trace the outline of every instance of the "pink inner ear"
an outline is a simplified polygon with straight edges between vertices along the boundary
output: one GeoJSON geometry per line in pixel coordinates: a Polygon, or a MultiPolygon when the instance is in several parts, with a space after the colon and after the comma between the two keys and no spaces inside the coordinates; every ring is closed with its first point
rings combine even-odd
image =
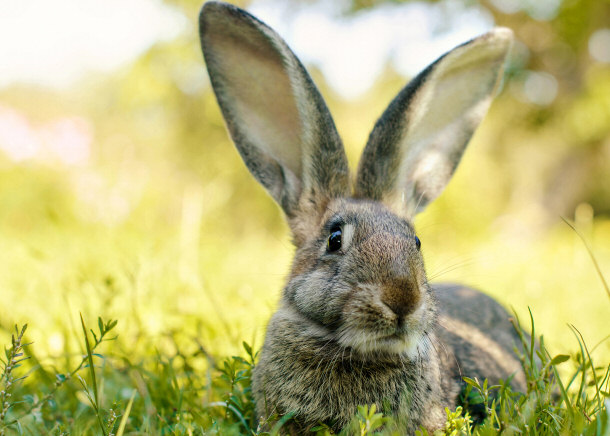
{"type": "Polygon", "coordinates": [[[265,154],[273,157],[297,176],[301,173],[301,157],[299,152],[302,139],[302,127],[289,76],[285,69],[283,58],[266,36],[256,29],[243,26],[237,27],[227,23],[219,23],[222,29],[209,28],[210,37],[214,38],[210,45],[213,52],[214,66],[223,85],[223,94],[231,105],[240,124],[237,128],[244,135],[265,154]]]}

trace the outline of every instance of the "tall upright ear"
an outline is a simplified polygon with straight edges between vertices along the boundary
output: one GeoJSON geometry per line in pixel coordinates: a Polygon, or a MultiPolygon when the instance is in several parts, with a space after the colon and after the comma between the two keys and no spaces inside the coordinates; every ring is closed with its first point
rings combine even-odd
{"type": "Polygon", "coordinates": [[[441,193],[453,174],[472,135],[486,113],[502,76],[505,60],[512,43],[512,33],[509,29],[498,28],[486,34],[457,47],[434,62],[415,78],[399,93],[376,123],[361,158],[357,175],[355,191],[355,196],[382,201],[399,213],[411,216],[420,211],[441,193]]]}
{"type": "Polygon", "coordinates": [[[199,23],[201,45],[212,85],[232,139],[249,170],[283,209],[290,219],[313,213],[311,207],[321,210],[329,199],[349,194],[350,182],[346,155],[332,118],[319,92],[301,63],[277,33],[247,12],[226,3],[206,2],[201,10],[199,23]]]}

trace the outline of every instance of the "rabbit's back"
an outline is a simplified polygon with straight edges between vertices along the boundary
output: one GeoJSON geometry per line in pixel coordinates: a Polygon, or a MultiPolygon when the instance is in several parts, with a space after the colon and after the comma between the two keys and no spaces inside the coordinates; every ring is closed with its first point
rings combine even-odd
{"type": "Polygon", "coordinates": [[[525,381],[520,362],[514,350],[520,343],[520,339],[510,321],[510,314],[494,299],[474,289],[458,285],[446,284],[435,284],[433,289],[438,302],[439,322],[437,333],[439,339],[444,345],[439,352],[443,361],[443,365],[447,371],[444,382],[445,388],[454,392],[456,397],[463,385],[462,377],[476,377],[482,382],[486,377],[490,384],[497,384],[500,379],[505,380],[513,374],[512,387],[523,392],[525,388],[525,381]]]}

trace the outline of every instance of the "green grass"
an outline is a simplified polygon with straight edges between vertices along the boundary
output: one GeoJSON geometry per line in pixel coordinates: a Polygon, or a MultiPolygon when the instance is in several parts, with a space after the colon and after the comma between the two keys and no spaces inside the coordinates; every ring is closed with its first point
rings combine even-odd
{"type": "MultiPolygon", "coordinates": [[[[90,328],[81,317],[82,330],[79,334],[85,353],[68,361],[75,361],[71,367],[59,359],[43,364],[36,354],[34,345],[27,343],[27,326],[16,327],[2,363],[0,399],[3,405],[0,416],[0,435],[34,434],[65,435],[95,434],[110,435],[142,434],[161,435],[245,434],[256,435],[277,434],[290,416],[269,418],[264,431],[257,424],[250,388],[250,376],[256,361],[256,352],[244,341],[242,355],[221,359],[211,355],[198,343],[188,349],[178,346],[183,340],[176,332],[173,352],[157,352],[145,358],[116,347],[120,323],[98,319],[96,328],[90,328]]],[[[572,328],[578,351],[572,355],[562,354],[551,356],[546,348],[543,335],[531,340],[521,333],[521,359],[527,380],[527,393],[513,392],[507,384],[488,386],[487,381],[465,378],[464,406],[449,412],[445,430],[434,434],[461,435],[522,434],[607,435],[610,431],[609,365],[594,362],[589,348],[576,328],[572,328]],[[487,418],[475,427],[467,410],[479,407],[485,410],[487,418]]],[[[341,434],[396,434],[391,417],[385,417],[372,406],[363,405],[351,425],[341,434]]],[[[322,422],[315,432],[320,435],[333,434],[322,422]]],[[[531,316],[530,330],[535,334],[534,320],[531,316]]],[[[516,319],[515,328],[522,333],[522,327],[516,319]]]]}

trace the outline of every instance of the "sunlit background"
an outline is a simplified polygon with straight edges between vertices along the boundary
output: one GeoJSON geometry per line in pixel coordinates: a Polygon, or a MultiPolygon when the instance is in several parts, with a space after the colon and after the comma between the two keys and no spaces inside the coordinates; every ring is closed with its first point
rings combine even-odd
{"type": "MultiPolygon", "coordinates": [[[[196,24],[200,1],[185,0],[85,0],[25,1],[0,0],[0,340],[8,341],[7,329],[15,323],[29,323],[29,338],[43,357],[58,358],[74,348],[78,315],[119,319],[117,350],[150,350],[150,344],[162,349],[169,334],[179,334],[217,354],[235,353],[244,339],[260,347],[266,321],[274,310],[293,251],[281,212],[249,174],[229,141],[207,77],[199,47],[196,24]]],[[[239,3],[280,32],[311,71],[333,114],[354,168],[375,119],[407,80],[446,50],[497,25],[510,27],[517,34],[504,85],[447,191],[415,221],[432,281],[457,281],[483,289],[526,320],[529,307],[551,350],[569,352],[578,348],[568,324],[578,327],[594,352],[599,362],[609,362],[610,301],[583,242],[562,218],[574,223],[589,245],[603,273],[610,279],[610,2],[595,0],[457,0],[417,1],[351,0],[338,1],[257,0],[239,3]]]]}

